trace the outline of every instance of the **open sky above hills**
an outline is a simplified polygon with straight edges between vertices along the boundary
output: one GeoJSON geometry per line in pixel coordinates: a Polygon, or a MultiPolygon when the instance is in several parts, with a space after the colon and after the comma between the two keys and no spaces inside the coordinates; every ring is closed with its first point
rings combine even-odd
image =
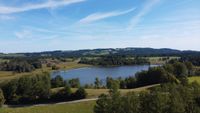
{"type": "Polygon", "coordinates": [[[0,52],[31,52],[55,50],[69,50],[95,48],[109,48],[132,47],[142,47],[165,48],[173,48],[183,50],[200,50],[200,5],[200,0],[0,0],[0,52]]]}

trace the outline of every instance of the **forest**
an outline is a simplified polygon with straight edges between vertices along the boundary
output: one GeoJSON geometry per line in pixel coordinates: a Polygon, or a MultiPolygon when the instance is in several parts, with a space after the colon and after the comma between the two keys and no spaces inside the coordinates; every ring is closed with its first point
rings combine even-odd
{"type": "Polygon", "coordinates": [[[82,59],[78,62],[80,63],[93,65],[102,66],[115,66],[130,65],[139,65],[150,64],[150,63],[147,59],[139,57],[129,58],[128,58],[125,56],[102,56],[104,57],[90,59],[86,58],[80,58],[82,59]]]}
{"type": "Polygon", "coordinates": [[[3,71],[11,71],[19,73],[26,72],[30,72],[36,69],[42,68],[42,64],[38,59],[26,58],[25,59],[21,58],[14,58],[9,61],[7,61],[0,63],[0,70],[3,71]]]}

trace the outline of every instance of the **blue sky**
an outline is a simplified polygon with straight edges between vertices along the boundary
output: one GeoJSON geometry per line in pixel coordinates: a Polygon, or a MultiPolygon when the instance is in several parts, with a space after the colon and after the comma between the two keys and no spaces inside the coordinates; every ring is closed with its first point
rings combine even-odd
{"type": "Polygon", "coordinates": [[[0,0],[0,52],[12,53],[13,52],[34,52],[54,50],[71,50],[82,49],[105,48],[137,47],[167,48],[171,48],[183,50],[200,50],[200,0],[0,0]]]}

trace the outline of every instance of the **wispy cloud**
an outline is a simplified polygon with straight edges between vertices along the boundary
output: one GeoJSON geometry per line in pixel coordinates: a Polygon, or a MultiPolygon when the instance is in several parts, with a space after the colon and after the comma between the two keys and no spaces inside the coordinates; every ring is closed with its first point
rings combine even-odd
{"type": "Polygon", "coordinates": [[[17,40],[18,38],[21,42],[21,40],[27,41],[28,38],[29,42],[31,40],[40,40],[49,39],[47,40],[58,38],[59,36],[59,35],[55,33],[53,34],[49,33],[51,34],[48,33],[48,35],[45,33],[50,31],[45,31],[41,29],[40,28],[41,31],[40,32],[36,32],[36,29],[35,31],[32,29],[23,29],[23,30],[15,32],[14,34],[17,40]]]}
{"type": "Polygon", "coordinates": [[[0,6],[0,14],[6,14],[17,13],[33,10],[40,9],[49,8],[53,8],[61,6],[64,6],[76,3],[78,3],[86,1],[87,0],[48,0],[48,1],[43,3],[37,4],[31,4],[19,7],[14,7],[4,6],[0,6]]]}
{"type": "Polygon", "coordinates": [[[28,30],[22,30],[24,31],[16,32],[15,31],[15,36],[19,39],[23,39],[32,38],[33,36],[33,35],[32,31],[28,30]]]}
{"type": "Polygon", "coordinates": [[[135,16],[131,19],[130,24],[128,28],[129,30],[133,28],[141,21],[142,17],[146,15],[150,10],[151,12],[151,10],[153,7],[154,6],[160,2],[160,0],[149,0],[144,6],[142,10],[135,16]]]}
{"type": "Polygon", "coordinates": [[[6,15],[0,15],[0,20],[10,20],[15,19],[15,17],[6,15]]]}
{"type": "Polygon", "coordinates": [[[111,17],[117,16],[129,13],[135,10],[135,8],[130,8],[132,9],[121,11],[116,11],[101,13],[95,13],[88,16],[80,20],[79,23],[90,23],[96,21],[97,21],[111,17]]]}

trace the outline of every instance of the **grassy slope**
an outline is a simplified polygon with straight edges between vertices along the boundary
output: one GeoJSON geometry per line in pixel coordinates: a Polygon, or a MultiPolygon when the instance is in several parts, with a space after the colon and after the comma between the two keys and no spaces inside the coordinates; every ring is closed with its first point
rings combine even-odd
{"type": "Polygon", "coordinates": [[[95,104],[95,101],[91,101],[89,102],[85,102],[70,104],[56,105],[40,106],[31,107],[17,108],[6,108],[0,109],[0,113],[93,113],[93,108],[95,104]]]}
{"type": "MultiPolygon", "coordinates": [[[[106,89],[86,89],[86,91],[88,94],[87,98],[93,98],[97,97],[101,94],[108,94],[108,91],[110,90],[106,89]]],[[[155,86],[160,85],[158,84],[154,84],[156,85],[151,85],[138,88],[132,89],[120,89],[121,94],[125,94],[132,91],[137,92],[142,91],[155,86]]],[[[51,90],[54,92],[56,92],[62,89],[63,88],[55,88],[51,90]]],[[[72,92],[75,92],[77,89],[76,88],[72,88],[72,92]]]]}

